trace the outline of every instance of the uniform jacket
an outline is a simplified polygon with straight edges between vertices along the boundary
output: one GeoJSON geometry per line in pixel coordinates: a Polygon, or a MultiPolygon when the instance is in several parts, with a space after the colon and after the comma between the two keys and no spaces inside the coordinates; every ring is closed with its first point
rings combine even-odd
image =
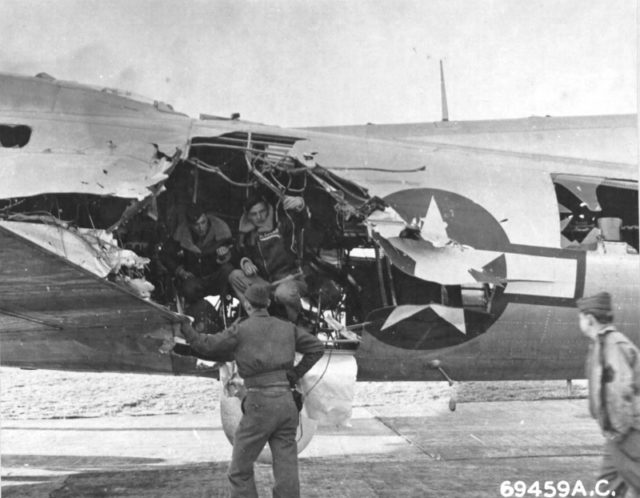
{"type": "Polygon", "coordinates": [[[172,273],[180,266],[197,276],[202,277],[210,275],[216,271],[220,266],[217,260],[216,250],[222,245],[231,243],[232,236],[228,225],[223,221],[212,214],[206,214],[209,221],[209,230],[201,240],[195,240],[187,223],[181,223],[177,228],[165,252],[164,263],[172,273]]]}
{"type": "Polygon", "coordinates": [[[256,310],[249,318],[217,334],[198,334],[189,327],[183,327],[183,333],[193,349],[216,360],[216,354],[224,355],[233,352],[240,376],[245,379],[245,387],[272,385],[289,385],[286,372],[293,369],[295,353],[312,354],[322,353],[324,348],[323,343],[314,336],[290,322],[269,316],[266,310],[256,310]]]}
{"type": "Polygon", "coordinates": [[[306,210],[298,213],[292,211],[282,212],[280,216],[275,215],[273,207],[269,204],[269,214],[274,228],[270,232],[260,233],[243,217],[240,227],[240,242],[239,247],[241,255],[249,258],[257,266],[259,275],[266,280],[270,282],[278,280],[296,272],[299,268],[299,260],[297,255],[296,236],[297,227],[301,226],[304,221],[306,210]]]}
{"type": "Polygon", "coordinates": [[[623,334],[619,332],[613,327],[606,327],[590,345],[586,366],[589,383],[589,403],[591,415],[598,420],[600,427],[607,436],[613,439],[622,439],[632,427],[640,431],[640,354],[637,347],[623,334]]]}

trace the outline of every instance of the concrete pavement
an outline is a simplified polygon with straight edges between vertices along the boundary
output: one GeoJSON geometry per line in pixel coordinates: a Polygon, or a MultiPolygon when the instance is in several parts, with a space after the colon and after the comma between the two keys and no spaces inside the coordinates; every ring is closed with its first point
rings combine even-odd
{"type": "MultiPolygon", "coordinates": [[[[592,490],[599,463],[602,439],[595,422],[588,417],[585,400],[460,403],[453,414],[441,406],[376,406],[355,408],[351,428],[338,428],[321,425],[315,437],[300,456],[300,471],[303,496],[308,497],[498,497],[501,482],[521,480],[530,485],[535,481],[567,481],[572,485],[580,480],[588,491],[592,490]]],[[[4,421],[1,434],[3,497],[201,497],[224,496],[226,487],[225,473],[231,451],[217,413],[206,416],[167,415],[143,417],[111,417],[88,419],[4,421]]],[[[271,474],[269,465],[257,464],[256,471],[261,496],[270,496],[271,474]]]]}

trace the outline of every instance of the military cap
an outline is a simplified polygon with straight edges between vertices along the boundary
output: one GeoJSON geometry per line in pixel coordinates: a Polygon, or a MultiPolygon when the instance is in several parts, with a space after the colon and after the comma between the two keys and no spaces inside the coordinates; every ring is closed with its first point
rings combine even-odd
{"type": "Polygon", "coordinates": [[[270,297],[270,286],[263,284],[251,284],[244,294],[245,298],[254,306],[264,308],[269,305],[270,297]]]}
{"type": "Polygon", "coordinates": [[[607,292],[601,292],[592,296],[584,297],[577,301],[577,306],[580,311],[585,314],[591,314],[595,316],[612,316],[613,314],[611,295],[607,292]]]}

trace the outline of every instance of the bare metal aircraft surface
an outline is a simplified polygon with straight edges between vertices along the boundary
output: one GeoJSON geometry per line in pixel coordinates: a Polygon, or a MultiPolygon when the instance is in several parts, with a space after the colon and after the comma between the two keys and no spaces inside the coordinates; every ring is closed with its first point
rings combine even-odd
{"type": "Polygon", "coordinates": [[[198,202],[237,229],[244,199],[255,185],[267,190],[277,199],[285,195],[303,195],[312,217],[303,229],[300,257],[312,290],[308,305],[312,326],[326,336],[328,351],[355,350],[359,380],[440,380],[439,364],[453,379],[565,379],[581,377],[586,344],[577,328],[575,299],[604,289],[614,294],[617,323],[636,343],[640,343],[638,227],[638,177],[635,115],[361,126],[314,129],[288,129],[210,116],[192,119],[163,104],[116,91],[60,81],[43,74],[36,77],[0,75],[0,360],[3,365],[39,368],[152,372],[172,374],[211,374],[197,367],[197,358],[168,349],[166,338],[180,335],[171,284],[157,263],[157,253],[186,203],[198,202]]]}

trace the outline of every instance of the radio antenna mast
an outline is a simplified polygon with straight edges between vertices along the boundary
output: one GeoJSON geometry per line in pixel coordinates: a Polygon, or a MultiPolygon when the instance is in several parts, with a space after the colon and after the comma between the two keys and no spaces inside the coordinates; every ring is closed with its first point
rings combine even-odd
{"type": "Polygon", "coordinates": [[[444,77],[443,62],[441,58],[440,63],[440,68],[441,90],[441,95],[442,117],[443,122],[449,121],[447,99],[446,92],[445,79],[444,77]]]}

